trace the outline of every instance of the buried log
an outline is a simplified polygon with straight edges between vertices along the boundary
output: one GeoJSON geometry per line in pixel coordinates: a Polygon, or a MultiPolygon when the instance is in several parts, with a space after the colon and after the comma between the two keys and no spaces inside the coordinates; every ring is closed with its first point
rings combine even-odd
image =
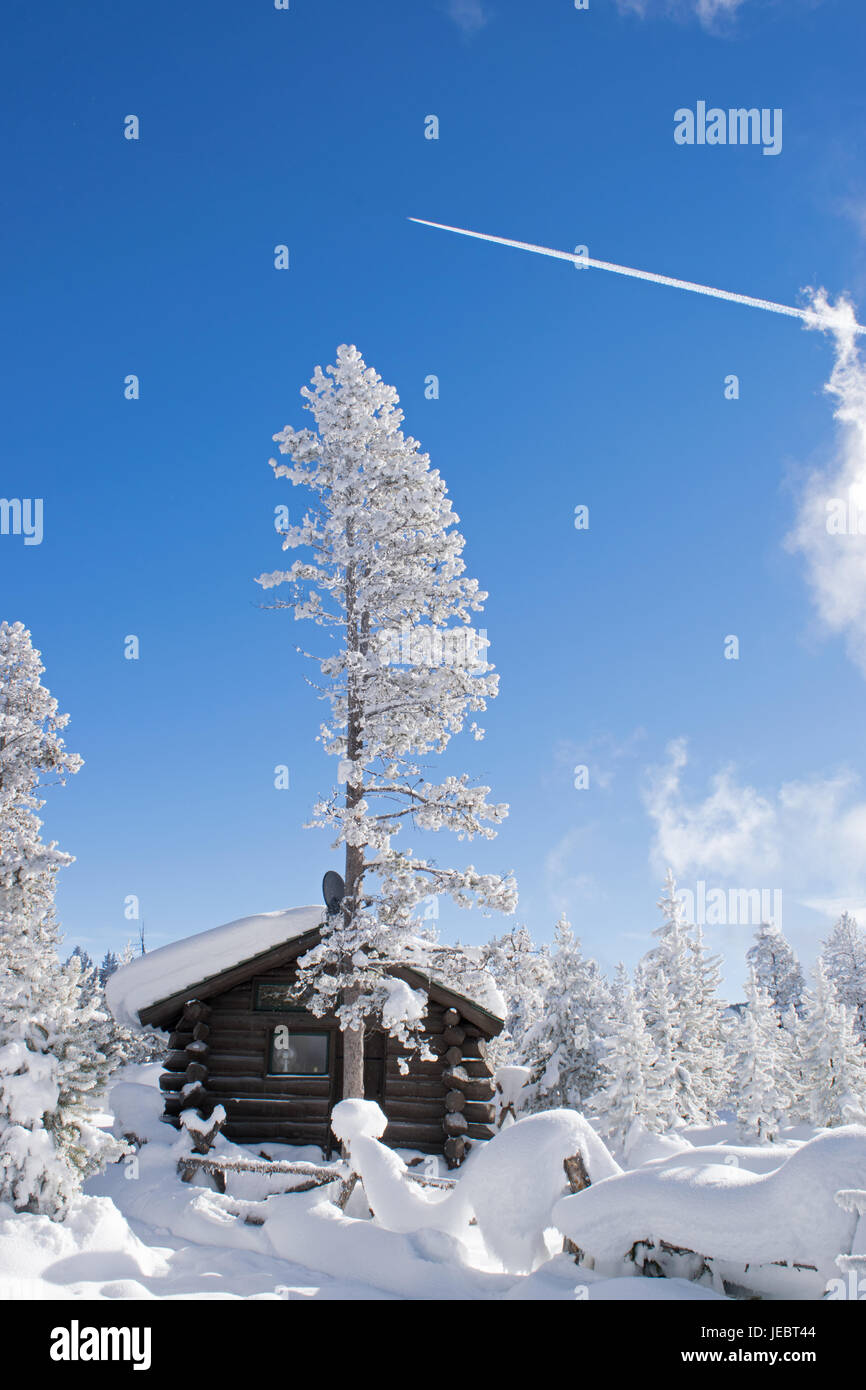
{"type": "MultiPolygon", "coordinates": [[[[585,1190],[591,1183],[582,1155],[579,1151],[574,1156],[565,1158],[562,1163],[572,1194],[585,1190]]],[[[576,1264],[580,1262],[583,1253],[580,1247],[566,1236],[563,1240],[563,1252],[574,1255],[576,1264]]]]}

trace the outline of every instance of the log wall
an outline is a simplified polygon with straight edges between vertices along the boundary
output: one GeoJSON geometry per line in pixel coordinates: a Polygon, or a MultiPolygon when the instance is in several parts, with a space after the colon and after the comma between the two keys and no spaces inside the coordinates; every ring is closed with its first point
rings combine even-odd
{"type": "MultiPolygon", "coordinates": [[[[222,1132],[236,1143],[276,1142],[297,1145],[318,1144],[327,1155],[336,1144],[330,1129],[330,1111],[342,1093],[342,1045],[335,1018],[296,1013],[253,1010],[255,980],[291,981],[295,968],[283,965],[209,998],[206,1006],[190,1000],[174,1025],[160,1083],[165,1097],[164,1119],[177,1126],[181,1110],[192,1104],[206,1116],[219,1103],[228,1113],[222,1132]],[[268,1075],[270,1032],[281,1023],[298,1032],[328,1032],[330,1040],[329,1074],[320,1077],[268,1075]]],[[[426,1026],[435,1061],[420,1061],[404,1050],[396,1039],[374,1031],[365,1040],[365,1085],[367,1096],[378,1101],[389,1121],[383,1139],[388,1146],[445,1155],[450,1168],[461,1163],[472,1140],[493,1137],[493,1076],[486,1057],[484,1034],[457,1013],[429,1000],[426,1026]],[[401,1057],[408,1062],[408,1074],[400,1072],[401,1057]]]]}

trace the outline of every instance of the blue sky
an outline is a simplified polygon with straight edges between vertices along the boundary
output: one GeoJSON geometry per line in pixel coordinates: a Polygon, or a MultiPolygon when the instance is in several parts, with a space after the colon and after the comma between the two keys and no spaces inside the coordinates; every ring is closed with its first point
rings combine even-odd
{"type": "MultiPolygon", "coordinates": [[[[663,863],[674,857],[682,884],[782,890],[785,929],[808,960],[838,904],[866,905],[863,666],[821,617],[805,558],[786,547],[811,470],[832,469],[841,444],[824,387],[833,365],[833,342],[792,320],[413,226],[410,215],[562,248],[792,304],[807,285],[866,302],[863,48],[866,14],[858,0],[742,2],[701,21],[693,6],[510,0],[294,0],[285,12],[264,1],[35,6],[9,0],[2,88],[5,158],[0,239],[5,308],[3,496],[44,498],[43,544],[0,535],[1,615],[29,626],[86,767],[45,806],[45,832],[78,857],[58,890],[66,941],[118,949],[137,926],[123,919],[124,898],[137,894],[151,947],[241,915],[318,899],[321,873],[340,859],[303,821],[335,772],[314,741],[320,711],[293,645],[305,635],[286,614],[262,611],[254,576],[281,563],[273,508],[298,502],[267,466],[276,429],[304,422],[298,389],[348,341],[399,390],[408,423],[446,479],[465,535],[468,568],[491,594],[484,621],[502,682],[483,744],[453,742],[447,765],[479,774],[513,810],[496,843],[476,847],[443,838],[439,859],[517,871],[521,919],[546,940],[562,907],[608,969],[646,949],[663,863]],[[674,111],[698,103],[783,109],[783,150],[675,145],[674,111]],[[274,765],[289,765],[290,789],[273,788],[274,765]],[[123,399],[126,374],[140,377],[140,400],[123,399]],[[140,637],[140,660],[124,660],[125,635],[140,637]],[[589,531],[574,530],[574,507],[590,506],[589,531]],[[273,268],[278,243],[290,246],[290,270],[273,268]],[[140,117],[140,139],[123,139],[126,115],[140,117]],[[723,658],[726,635],[739,636],[740,660],[723,658]],[[590,768],[589,789],[573,787],[577,763],[590,768]],[[740,399],[724,399],[729,373],[740,377],[740,399]],[[439,116],[439,140],[424,139],[427,115],[439,116]],[[439,400],[424,399],[429,373],[440,378],[439,400]]],[[[711,927],[736,992],[750,925],[711,927]]],[[[444,911],[442,933],[480,941],[502,921],[444,911]]]]}

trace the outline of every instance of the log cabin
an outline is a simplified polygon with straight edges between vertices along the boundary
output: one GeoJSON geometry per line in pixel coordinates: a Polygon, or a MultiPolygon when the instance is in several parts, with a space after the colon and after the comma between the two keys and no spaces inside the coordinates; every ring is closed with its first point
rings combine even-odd
{"type": "MultiPolygon", "coordinates": [[[[342,1094],[342,1036],[335,1016],[317,1017],[306,1009],[297,989],[297,960],[319,942],[324,912],[313,906],[246,918],[152,951],[118,970],[107,982],[107,1002],[120,1022],[161,1029],[169,1034],[160,1086],[164,1095],[164,1121],[178,1127],[182,1111],[193,1109],[205,1120],[219,1104],[227,1111],[222,1133],[238,1144],[319,1145],[327,1158],[337,1145],[330,1127],[331,1110],[342,1094]]],[[[428,996],[423,1028],[436,1061],[423,1061],[380,1028],[370,1027],[365,1038],[365,1097],[379,1103],[389,1122],[382,1140],[391,1147],[444,1155],[449,1167],[459,1166],[473,1141],[492,1138],[494,1082],[485,1044],[500,1032],[504,1022],[485,1007],[413,966],[395,963],[388,972],[428,996]]]]}

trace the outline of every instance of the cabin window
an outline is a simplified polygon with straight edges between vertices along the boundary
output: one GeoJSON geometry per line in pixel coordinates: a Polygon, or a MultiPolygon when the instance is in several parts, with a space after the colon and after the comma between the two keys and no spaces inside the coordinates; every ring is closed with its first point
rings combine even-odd
{"type": "Polygon", "coordinates": [[[302,1013],[307,1012],[300,996],[298,985],[294,982],[274,981],[256,981],[254,987],[254,998],[253,1007],[255,1011],[297,1012],[302,1013]]]}
{"type": "Polygon", "coordinates": [[[293,1031],[284,1025],[279,1025],[270,1031],[268,1073],[272,1075],[325,1076],[329,1074],[329,1035],[327,1031],[309,1033],[293,1031]]]}

